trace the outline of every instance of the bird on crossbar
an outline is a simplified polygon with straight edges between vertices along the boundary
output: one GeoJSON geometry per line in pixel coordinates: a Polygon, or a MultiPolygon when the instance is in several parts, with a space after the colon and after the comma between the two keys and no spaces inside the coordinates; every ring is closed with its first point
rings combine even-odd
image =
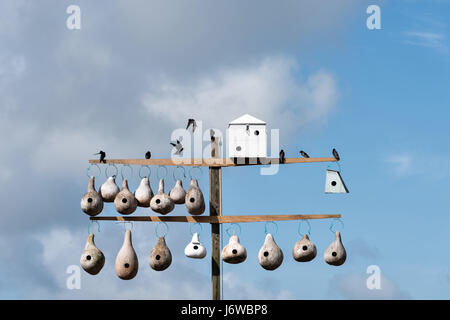
{"type": "Polygon", "coordinates": [[[104,151],[101,150],[97,153],[93,155],[100,155],[100,157],[99,161],[105,163],[107,162],[105,161],[106,153],[104,151]]]}
{"type": "Polygon", "coordinates": [[[285,154],[284,150],[281,150],[279,154],[279,159],[280,163],[284,163],[285,161],[285,154]]]}
{"type": "Polygon", "coordinates": [[[302,150],[301,149],[299,153],[302,155],[300,156],[303,156],[305,158],[310,158],[310,157],[307,153],[302,150]]]}
{"type": "Polygon", "coordinates": [[[340,157],[336,149],[333,148],[332,152],[335,159],[338,161],[340,160],[340,157]]]}

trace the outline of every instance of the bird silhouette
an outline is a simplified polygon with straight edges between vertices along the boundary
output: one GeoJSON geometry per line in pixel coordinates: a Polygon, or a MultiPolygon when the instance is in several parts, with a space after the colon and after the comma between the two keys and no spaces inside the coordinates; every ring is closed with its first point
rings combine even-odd
{"type": "Polygon", "coordinates": [[[178,140],[176,140],[176,144],[171,142],[170,143],[174,148],[175,146],[176,152],[173,154],[178,155],[184,150],[182,149],[184,149],[180,141],[178,140]]]}
{"type": "Polygon", "coordinates": [[[192,132],[194,132],[197,126],[195,119],[188,119],[188,121],[186,129],[187,131],[188,129],[192,124],[192,132]]]}
{"type": "Polygon", "coordinates": [[[151,152],[149,151],[148,150],[145,154],[145,159],[150,159],[151,157],[151,152]]]}
{"type": "Polygon", "coordinates": [[[105,152],[100,150],[98,153],[94,154],[95,155],[100,155],[100,157],[99,161],[105,163],[107,162],[105,160],[106,154],[105,152]]]}
{"type": "Polygon", "coordinates": [[[280,163],[284,163],[285,161],[285,154],[284,150],[281,150],[279,154],[279,159],[280,163]]]}
{"type": "Polygon", "coordinates": [[[336,149],[333,148],[332,152],[335,159],[338,161],[340,160],[340,157],[336,149]]]}
{"type": "Polygon", "coordinates": [[[299,153],[305,158],[310,158],[310,157],[307,153],[302,150],[301,149],[299,153]]]}

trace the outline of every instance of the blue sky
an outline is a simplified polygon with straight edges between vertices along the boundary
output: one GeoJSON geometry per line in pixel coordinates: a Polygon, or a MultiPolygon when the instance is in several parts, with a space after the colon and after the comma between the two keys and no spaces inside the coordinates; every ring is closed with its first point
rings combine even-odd
{"type": "MultiPolygon", "coordinates": [[[[324,190],[326,164],[285,165],[275,176],[261,176],[257,167],[223,168],[223,214],[306,213],[341,213],[345,227],[341,231],[348,258],[342,267],[327,266],[322,253],[333,239],[328,220],[311,221],[311,240],[317,245],[318,255],[312,262],[299,264],[292,259],[291,248],[298,239],[297,222],[280,222],[276,240],[286,256],[280,268],[270,273],[257,264],[257,253],[264,240],[264,223],[242,224],[241,242],[248,250],[247,262],[237,265],[224,265],[224,298],[229,299],[372,299],[450,299],[450,259],[446,245],[450,225],[447,181],[450,177],[447,122],[449,118],[450,82],[450,1],[307,1],[287,2],[283,7],[269,2],[227,3],[196,1],[189,7],[158,1],[118,1],[114,4],[70,1],[4,1],[0,6],[0,106],[3,158],[0,162],[4,222],[0,228],[0,248],[9,263],[0,265],[0,298],[27,298],[70,299],[91,298],[209,299],[210,295],[210,256],[197,262],[185,258],[182,251],[191,237],[188,226],[171,224],[167,240],[174,258],[172,267],[158,274],[147,266],[148,253],[156,241],[153,224],[133,224],[133,242],[140,261],[138,277],[126,283],[114,275],[114,260],[123,239],[123,225],[103,223],[95,241],[106,257],[105,267],[97,277],[82,273],[81,290],[66,289],[66,267],[77,264],[87,236],[88,220],[78,206],[87,184],[85,172],[88,159],[101,148],[112,158],[138,158],[150,147],[154,158],[168,158],[171,131],[184,126],[189,115],[202,120],[204,128],[214,127],[224,130],[228,122],[246,112],[265,120],[270,128],[280,128],[280,143],[287,157],[296,157],[301,148],[313,156],[328,156],[335,146],[341,155],[342,175],[351,192],[347,195],[325,195],[324,190]],[[82,30],[68,31],[65,26],[67,5],[78,4],[82,11],[82,30]],[[366,29],[366,7],[371,4],[381,5],[382,30],[366,29]],[[367,266],[378,265],[382,271],[381,290],[366,289],[367,266]]],[[[205,169],[198,181],[207,198],[208,178],[205,169]]],[[[210,231],[206,225],[199,237],[209,250],[210,231]]],[[[136,166],[129,187],[136,188],[139,182],[136,166]]],[[[112,207],[107,205],[101,215],[116,215],[112,207]]],[[[151,179],[153,191],[158,186],[154,173],[151,179]]],[[[166,184],[169,188],[175,183],[169,174],[166,184]]],[[[136,215],[150,214],[147,210],[139,209],[136,215]]],[[[172,214],[186,214],[181,207],[172,214]]]]}

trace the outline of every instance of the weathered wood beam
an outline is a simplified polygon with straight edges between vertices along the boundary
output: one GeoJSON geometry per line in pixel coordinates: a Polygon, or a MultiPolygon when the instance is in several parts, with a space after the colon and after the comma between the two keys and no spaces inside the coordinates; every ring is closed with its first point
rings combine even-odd
{"type": "Polygon", "coordinates": [[[307,163],[326,162],[334,162],[338,161],[334,158],[321,157],[323,158],[286,158],[284,163],[279,163],[279,158],[247,159],[243,159],[234,161],[229,158],[224,158],[220,159],[214,158],[192,159],[187,158],[185,159],[108,159],[103,162],[99,160],[89,160],[89,163],[94,164],[112,164],[135,165],[154,165],[177,166],[193,166],[216,167],[230,167],[239,166],[258,165],[281,164],[307,163]]]}
{"type": "Polygon", "coordinates": [[[265,221],[279,221],[319,219],[341,218],[341,214],[310,214],[272,215],[238,215],[216,216],[106,216],[90,217],[90,220],[105,221],[124,221],[159,222],[174,222],[197,223],[211,223],[215,224],[226,223],[262,222],[265,221]]]}

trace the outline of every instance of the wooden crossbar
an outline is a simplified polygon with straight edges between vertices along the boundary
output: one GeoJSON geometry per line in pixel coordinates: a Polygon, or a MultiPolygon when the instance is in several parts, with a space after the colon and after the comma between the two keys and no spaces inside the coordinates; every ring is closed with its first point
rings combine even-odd
{"type": "Polygon", "coordinates": [[[89,163],[94,164],[113,164],[136,165],[154,165],[177,166],[192,166],[215,167],[230,167],[239,166],[258,165],[281,164],[307,163],[326,162],[336,162],[337,160],[331,157],[325,157],[323,158],[286,158],[284,163],[279,163],[279,158],[261,158],[239,159],[234,161],[230,158],[225,158],[219,159],[215,158],[191,159],[192,158],[156,159],[105,159],[103,163],[99,160],[89,160],[89,163]]]}
{"type": "Polygon", "coordinates": [[[114,216],[94,217],[90,217],[90,220],[103,221],[101,220],[114,221],[123,221],[125,222],[130,221],[153,222],[174,222],[197,223],[211,223],[215,224],[228,223],[256,222],[271,221],[282,221],[312,219],[318,219],[341,218],[340,214],[294,214],[290,215],[238,215],[216,216],[114,216]]]}

